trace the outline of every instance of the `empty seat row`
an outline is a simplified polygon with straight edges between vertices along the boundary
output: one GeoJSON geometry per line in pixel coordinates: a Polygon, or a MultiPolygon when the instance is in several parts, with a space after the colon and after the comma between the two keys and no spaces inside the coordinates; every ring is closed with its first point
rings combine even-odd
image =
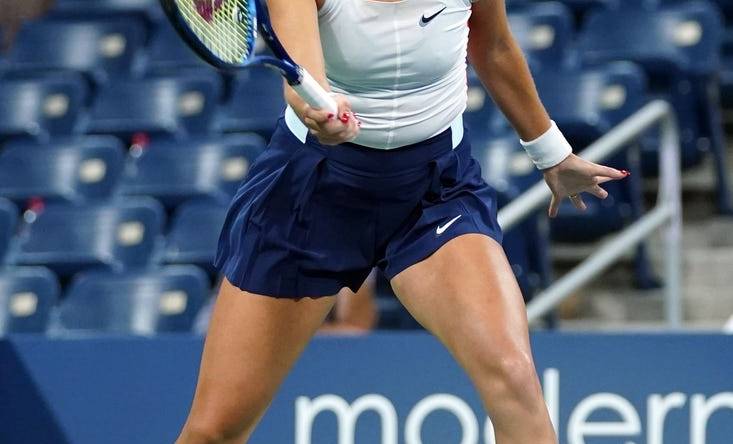
{"type": "Polygon", "coordinates": [[[114,17],[122,15],[136,17],[142,17],[148,20],[156,23],[161,21],[164,17],[158,0],[55,0],[53,5],[49,13],[52,17],[63,19],[75,19],[93,17],[105,18],[110,16],[114,17]]]}
{"type": "Polygon", "coordinates": [[[192,266],[169,266],[162,268],[123,273],[104,271],[89,271],[75,276],[62,298],[58,278],[49,270],[42,267],[25,267],[0,270],[0,336],[12,333],[32,333],[71,334],[108,333],[145,335],[164,332],[184,332],[192,329],[196,315],[210,295],[209,281],[204,271],[192,266]]]}
{"type": "Polygon", "coordinates": [[[242,73],[233,81],[233,94],[222,103],[222,84],[219,75],[205,72],[163,76],[136,80],[130,79],[116,81],[92,95],[81,76],[71,73],[47,75],[39,77],[7,78],[0,82],[0,139],[29,138],[44,140],[57,136],[79,134],[112,134],[127,138],[136,133],[147,133],[152,136],[185,137],[211,133],[252,131],[268,136],[285,107],[280,77],[265,68],[253,68],[242,73]]]}
{"type": "Polygon", "coordinates": [[[163,208],[155,200],[139,198],[85,206],[52,204],[38,211],[34,218],[22,226],[16,237],[12,237],[17,225],[13,207],[7,205],[6,211],[0,204],[0,247],[11,245],[5,262],[23,266],[46,266],[62,277],[67,277],[88,269],[103,269],[117,272],[128,270],[143,269],[158,263],[179,264],[196,264],[213,273],[213,262],[219,235],[228,207],[224,204],[208,201],[192,201],[182,205],[173,213],[169,230],[164,234],[163,226],[165,219],[163,208]]]}
{"type": "Polygon", "coordinates": [[[219,137],[191,139],[184,142],[168,141],[154,141],[145,146],[137,146],[127,157],[119,139],[108,136],[93,136],[59,139],[46,143],[19,141],[8,143],[0,153],[0,195],[15,201],[20,206],[24,206],[29,198],[41,198],[45,200],[75,203],[93,202],[110,198],[115,195],[155,197],[168,207],[176,206],[185,201],[196,198],[207,198],[224,203],[228,202],[247,173],[251,164],[264,148],[264,141],[258,136],[244,134],[219,137]]]}

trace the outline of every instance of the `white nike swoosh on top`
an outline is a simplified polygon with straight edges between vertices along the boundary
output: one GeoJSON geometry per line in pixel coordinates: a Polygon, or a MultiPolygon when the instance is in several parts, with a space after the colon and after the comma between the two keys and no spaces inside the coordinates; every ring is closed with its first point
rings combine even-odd
{"type": "Polygon", "coordinates": [[[451,226],[459,219],[463,216],[459,215],[454,218],[445,224],[437,227],[436,232],[437,235],[441,235],[451,226]]]}

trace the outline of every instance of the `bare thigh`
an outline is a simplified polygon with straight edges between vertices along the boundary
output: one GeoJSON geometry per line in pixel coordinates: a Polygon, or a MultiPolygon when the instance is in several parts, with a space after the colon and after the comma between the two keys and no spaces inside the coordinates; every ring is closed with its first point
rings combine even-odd
{"type": "Polygon", "coordinates": [[[451,240],[429,258],[405,270],[391,281],[400,300],[419,322],[436,335],[447,347],[467,372],[476,386],[495,425],[497,443],[556,443],[531,355],[525,306],[520,290],[503,250],[497,242],[485,235],[469,234],[451,240]]]}
{"type": "Polygon", "coordinates": [[[204,349],[198,382],[191,411],[180,442],[198,442],[185,437],[197,434],[221,436],[222,442],[240,442],[248,436],[270,403],[279,386],[315,332],[323,322],[334,303],[334,297],[314,299],[304,298],[299,300],[279,299],[251,294],[240,290],[224,279],[213,313],[204,349]]]}
{"type": "Polygon", "coordinates": [[[427,259],[406,269],[392,280],[392,284],[400,300],[418,321],[461,357],[465,354],[470,355],[473,349],[484,346],[488,343],[496,348],[517,347],[525,353],[530,354],[525,306],[520,290],[501,246],[492,239],[483,235],[464,235],[452,240],[427,259]]]}

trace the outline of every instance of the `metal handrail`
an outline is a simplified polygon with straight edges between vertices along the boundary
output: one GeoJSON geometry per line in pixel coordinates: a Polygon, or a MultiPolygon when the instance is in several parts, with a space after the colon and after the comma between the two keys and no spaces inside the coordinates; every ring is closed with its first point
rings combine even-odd
{"type": "MultiPolygon", "coordinates": [[[[593,162],[601,162],[621,150],[651,128],[660,124],[661,134],[659,154],[660,169],[659,192],[656,205],[650,211],[609,240],[603,243],[595,252],[564,276],[533,298],[527,306],[529,322],[535,321],[551,311],[578,289],[599,275],[622,256],[626,251],[642,242],[655,230],[665,225],[665,317],[670,328],[678,328],[682,321],[681,278],[681,250],[682,222],[680,156],[679,131],[672,106],[665,101],[657,100],[646,105],[587,148],[581,153],[581,157],[593,162]]],[[[507,231],[543,206],[551,198],[551,193],[545,182],[540,182],[502,209],[498,216],[500,226],[507,231]]]]}

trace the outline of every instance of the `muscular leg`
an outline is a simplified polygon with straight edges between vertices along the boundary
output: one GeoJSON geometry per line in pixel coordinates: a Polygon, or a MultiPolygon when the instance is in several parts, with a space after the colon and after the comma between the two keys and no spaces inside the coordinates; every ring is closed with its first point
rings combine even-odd
{"type": "Polygon", "coordinates": [[[458,237],[449,242],[429,258],[403,271],[391,281],[399,298],[416,319],[437,336],[448,348],[472,379],[494,424],[497,444],[553,444],[557,442],[542,395],[540,385],[531,355],[525,306],[517,283],[500,245],[487,236],[470,234],[458,237]]]}
{"type": "Polygon", "coordinates": [[[249,437],[271,401],[278,387],[330,310],[334,301],[333,297],[295,300],[266,297],[243,292],[224,279],[214,310],[204,349],[198,383],[190,413],[177,444],[242,443],[249,437]]]}

